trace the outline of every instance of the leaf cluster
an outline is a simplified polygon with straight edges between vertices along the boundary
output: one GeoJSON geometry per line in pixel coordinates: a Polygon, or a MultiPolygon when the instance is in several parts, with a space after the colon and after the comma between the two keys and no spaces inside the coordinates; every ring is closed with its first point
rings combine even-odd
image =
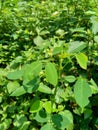
{"type": "Polygon", "coordinates": [[[59,130],[97,130],[98,128],[98,86],[98,27],[98,7],[97,0],[65,0],[35,0],[31,1],[19,0],[7,0],[5,1],[0,1],[0,60],[0,130],[59,130]]]}

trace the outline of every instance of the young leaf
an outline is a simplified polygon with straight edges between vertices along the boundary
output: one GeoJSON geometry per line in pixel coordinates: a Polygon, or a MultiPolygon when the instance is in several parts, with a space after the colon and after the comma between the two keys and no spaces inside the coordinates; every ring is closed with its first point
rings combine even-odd
{"type": "Polygon", "coordinates": [[[72,83],[77,79],[72,75],[68,75],[70,76],[65,76],[65,80],[70,83],[72,83]]]}
{"type": "Polygon", "coordinates": [[[78,105],[82,108],[83,108],[88,105],[89,101],[89,99],[88,99],[92,94],[91,88],[90,87],[86,79],[80,77],[75,84],[74,89],[74,91],[75,99],[78,105]]]}
{"type": "Polygon", "coordinates": [[[87,69],[87,66],[88,58],[85,54],[81,53],[77,54],[76,57],[77,61],[81,68],[86,69],[87,69]]]}
{"type": "Polygon", "coordinates": [[[48,82],[54,86],[56,86],[58,82],[58,78],[57,71],[54,64],[52,63],[47,63],[45,69],[45,74],[48,81],[48,82]]]}
{"type": "Polygon", "coordinates": [[[32,105],[30,109],[30,112],[33,113],[37,112],[42,108],[43,104],[43,102],[39,100],[36,100],[32,105]]]}

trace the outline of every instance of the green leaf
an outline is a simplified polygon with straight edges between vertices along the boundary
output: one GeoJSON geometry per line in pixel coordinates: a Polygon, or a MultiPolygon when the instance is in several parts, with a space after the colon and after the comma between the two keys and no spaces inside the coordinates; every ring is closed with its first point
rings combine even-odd
{"type": "Polygon", "coordinates": [[[9,93],[9,94],[14,91],[19,87],[20,87],[20,84],[16,81],[12,82],[9,82],[7,85],[7,89],[9,93]]]}
{"type": "Polygon", "coordinates": [[[63,111],[58,113],[59,114],[55,114],[52,116],[52,120],[54,124],[55,124],[58,129],[60,129],[64,130],[66,128],[68,130],[73,130],[73,117],[71,112],[67,110],[63,111]]]}
{"type": "Polygon", "coordinates": [[[8,130],[10,126],[12,121],[10,120],[12,119],[5,119],[2,124],[0,121],[0,130],[8,130]]]}
{"type": "Polygon", "coordinates": [[[56,86],[58,82],[58,78],[57,71],[55,67],[54,63],[47,63],[45,69],[45,74],[48,81],[48,82],[54,86],[56,86]]]}
{"type": "Polygon", "coordinates": [[[29,80],[24,80],[23,83],[24,88],[26,92],[31,93],[37,90],[38,89],[40,80],[39,77],[34,77],[32,80],[28,81],[29,80]]]}
{"type": "Polygon", "coordinates": [[[88,58],[85,54],[81,53],[77,54],[76,57],[77,61],[81,68],[86,69],[87,69],[87,66],[88,58]]]}
{"type": "Polygon", "coordinates": [[[23,114],[16,114],[16,115],[13,122],[14,126],[18,127],[18,128],[22,126],[24,123],[25,122],[27,122],[27,117],[23,114]]]}
{"type": "Polygon", "coordinates": [[[19,130],[27,130],[30,124],[30,121],[24,121],[21,127],[19,127],[19,130]]]}
{"type": "Polygon", "coordinates": [[[31,71],[35,74],[33,75],[37,75],[35,76],[39,75],[39,74],[42,69],[42,63],[40,61],[36,61],[32,63],[31,62],[30,67],[31,71]]]}
{"type": "Polygon", "coordinates": [[[69,47],[68,52],[71,53],[76,53],[81,51],[85,48],[87,47],[87,43],[78,41],[73,41],[75,42],[71,42],[69,45],[69,47]]]}
{"type": "Polygon", "coordinates": [[[50,114],[47,113],[43,110],[39,110],[41,111],[37,112],[36,116],[34,118],[35,120],[42,123],[47,122],[50,120],[50,114]]]}
{"type": "Polygon", "coordinates": [[[98,30],[98,23],[97,19],[98,19],[96,16],[92,16],[91,18],[92,28],[92,32],[95,34],[97,34],[98,30]]]}
{"type": "Polygon", "coordinates": [[[31,105],[30,110],[30,112],[33,113],[37,112],[42,108],[43,104],[43,102],[39,100],[37,100],[31,105]]]}
{"type": "Polygon", "coordinates": [[[84,119],[89,119],[92,115],[92,111],[93,113],[92,109],[85,109],[84,114],[84,119]]]}
{"type": "Polygon", "coordinates": [[[50,101],[48,101],[44,103],[44,107],[47,113],[51,113],[52,111],[52,102],[50,101]]]}
{"type": "Polygon", "coordinates": [[[41,82],[38,88],[38,91],[43,93],[50,94],[52,93],[52,90],[47,86],[42,83],[41,82]]]}
{"type": "Polygon", "coordinates": [[[1,79],[6,76],[6,70],[2,68],[0,68],[0,79],[1,79]]]}
{"type": "Polygon", "coordinates": [[[98,44],[98,36],[94,36],[95,43],[96,41],[98,44]]]}
{"type": "Polygon", "coordinates": [[[34,76],[34,74],[31,70],[31,68],[29,64],[28,64],[24,66],[23,69],[23,81],[28,81],[29,83],[30,79],[31,81],[34,76]]]}
{"type": "Polygon", "coordinates": [[[81,33],[79,32],[84,33],[86,32],[83,27],[79,28],[70,29],[72,33],[77,33],[75,32],[81,33]]]}
{"type": "Polygon", "coordinates": [[[37,46],[41,46],[42,45],[44,41],[41,36],[38,36],[34,38],[34,42],[37,46]]]}
{"type": "Polygon", "coordinates": [[[30,64],[25,65],[23,69],[23,80],[28,80],[29,81],[33,79],[33,77],[40,75],[39,74],[42,69],[42,63],[40,61],[36,61],[30,64]]]}
{"type": "Polygon", "coordinates": [[[48,124],[43,125],[40,130],[56,130],[52,125],[51,123],[46,123],[48,124]]]}
{"type": "Polygon", "coordinates": [[[61,53],[61,52],[63,49],[63,47],[61,46],[59,47],[55,47],[53,50],[53,55],[55,55],[61,53]]]}
{"type": "Polygon", "coordinates": [[[11,96],[20,96],[26,93],[26,92],[23,86],[22,86],[20,87],[19,87],[14,91],[9,95],[11,96]]]}
{"type": "Polygon", "coordinates": [[[23,71],[21,70],[17,70],[13,72],[9,72],[7,76],[7,78],[13,80],[20,79],[22,77],[23,73],[23,71]]]}
{"type": "Polygon", "coordinates": [[[61,36],[63,36],[65,34],[64,30],[60,29],[59,29],[56,31],[56,35],[61,36]]]}
{"type": "Polygon", "coordinates": [[[77,79],[72,75],[68,75],[70,76],[65,76],[65,78],[64,79],[70,83],[72,83],[77,79]]]}
{"type": "Polygon", "coordinates": [[[50,33],[48,30],[42,30],[40,33],[41,36],[43,36],[50,33]]]}
{"type": "Polygon", "coordinates": [[[94,80],[92,78],[90,81],[91,85],[90,86],[93,94],[94,94],[98,93],[98,87],[94,80]]]}
{"type": "Polygon", "coordinates": [[[83,108],[88,105],[89,101],[89,99],[88,99],[92,94],[91,88],[90,87],[86,79],[80,77],[75,84],[74,89],[74,91],[75,99],[78,105],[82,108],[83,108]]]}

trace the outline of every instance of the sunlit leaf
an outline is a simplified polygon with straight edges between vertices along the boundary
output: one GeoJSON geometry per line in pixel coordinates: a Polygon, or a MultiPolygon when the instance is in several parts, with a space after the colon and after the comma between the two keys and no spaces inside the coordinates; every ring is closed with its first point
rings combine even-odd
{"type": "Polygon", "coordinates": [[[50,114],[49,114],[43,110],[40,110],[36,115],[34,118],[36,121],[41,122],[41,123],[46,122],[50,120],[50,114]]]}
{"type": "Polygon", "coordinates": [[[53,50],[53,55],[55,55],[61,53],[62,49],[63,49],[61,45],[60,47],[55,47],[53,50]]]}
{"type": "Polygon", "coordinates": [[[74,42],[69,43],[69,47],[68,52],[71,53],[76,53],[82,51],[83,49],[87,47],[87,43],[78,41],[74,41],[74,42]]]}
{"type": "Polygon", "coordinates": [[[7,118],[9,119],[5,119],[3,123],[0,123],[0,130],[4,130],[2,129],[6,130],[9,129],[10,126],[12,121],[10,120],[12,119],[7,118]]]}
{"type": "Polygon", "coordinates": [[[50,101],[48,101],[44,103],[44,107],[47,113],[51,113],[52,111],[52,102],[50,101]]]}
{"type": "Polygon", "coordinates": [[[39,86],[39,81],[40,83],[39,77],[33,77],[35,78],[31,78],[33,79],[29,81],[28,80],[24,80],[23,83],[24,88],[26,92],[31,93],[37,90],[39,86]]]}
{"type": "Polygon", "coordinates": [[[19,87],[20,87],[20,84],[16,81],[12,82],[9,82],[7,85],[7,89],[9,93],[9,94],[14,91],[19,87]]]}
{"type": "Polygon", "coordinates": [[[20,128],[19,126],[19,130],[27,130],[30,124],[30,121],[24,121],[22,125],[21,126],[20,128]]]}
{"type": "Polygon", "coordinates": [[[41,82],[38,88],[38,91],[43,93],[50,94],[52,93],[52,90],[47,86],[42,83],[41,82]]]}
{"type": "Polygon", "coordinates": [[[90,81],[91,85],[90,86],[93,94],[94,94],[98,93],[98,87],[94,80],[92,78],[90,81]]]}
{"type": "Polygon", "coordinates": [[[81,68],[86,69],[87,69],[87,66],[88,58],[85,54],[81,53],[77,54],[76,57],[77,61],[81,68]]]}
{"type": "Polygon", "coordinates": [[[60,129],[64,130],[66,128],[68,130],[73,130],[73,117],[71,112],[67,110],[63,111],[62,111],[57,114],[55,114],[52,116],[52,120],[54,124],[55,124],[58,129],[60,129]]]}
{"type": "Polygon", "coordinates": [[[23,73],[23,71],[21,70],[15,70],[17,71],[10,72],[8,73],[7,78],[13,80],[20,79],[22,77],[23,73]]]}
{"type": "Polygon", "coordinates": [[[30,64],[25,65],[23,69],[23,80],[28,80],[29,81],[33,79],[33,77],[38,76],[42,68],[42,63],[40,61],[37,61],[33,62],[30,64]]]}
{"type": "Polygon", "coordinates": [[[41,36],[38,36],[34,38],[34,42],[37,46],[41,46],[42,45],[44,41],[41,36]]]}
{"type": "Polygon", "coordinates": [[[42,107],[43,106],[43,102],[39,100],[37,100],[34,102],[33,103],[30,108],[30,113],[34,113],[39,111],[42,107]]]}
{"type": "Polygon", "coordinates": [[[51,123],[46,123],[48,124],[43,125],[40,130],[56,130],[51,123]]]}
{"type": "Polygon", "coordinates": [[[17,128],[21,127],[24,123],[25,122],[27,122],[27,117],[23,114],[17,114],[15,117],[15,118],[13,122],[14,126],[19,127],[17,128]]]}
{"type": "Polygon", "coordinates": [[[74,82],[76,79],[73,75],[68,75],[70,76],[65,76],[65,78],[64,79],[70,83],[74,82]]]}
{"type": "Polygon", "coordinates": [[[45,74],[48,81],[48,82],[54,86],[56,86],[58,82],[58,77],[56,68],[54,64],[52,63],[47,63],[45,67],[45,74]]]}
{"type": "Polygon", "coordinates": [[[22,86],[20,87],[19,87],[14,91],[9,95],[11,96],[20,96],[26,93],[26,92],[23,86],[22,86]]]}
{"type": "Polygon", "coordinates": [[[92,31],[95,35],[98,31],[98,24],[97,17],[96,16],[92,16],[91,19],[92,27],[92,31]]]}
{"type": "Polygon", "coordinates": [[[59,29],[56,31],[56,35],[61,36],[63,36],[65,34],[64,30],[60,29],[59,29]]]}
{"type": "Polygon", "coordinates": [[[82,108],[83,108],[88,105],[89,101],[90,103],[89,98],[92,94],[91,88],[90,87],[86,79],[80,77],[76,82],[74,87],[74,91],[75,99],[78,105],[82,108]]]}

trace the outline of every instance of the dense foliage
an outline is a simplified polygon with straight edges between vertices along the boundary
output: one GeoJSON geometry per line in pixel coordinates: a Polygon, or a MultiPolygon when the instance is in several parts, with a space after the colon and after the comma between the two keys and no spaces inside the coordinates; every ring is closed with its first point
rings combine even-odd
{"type": "Polygon", "coordinates": [[[98,130],[98,1],[96,0],[26,0],[1,0],[0,7],[0,130],[98,130]]]}

